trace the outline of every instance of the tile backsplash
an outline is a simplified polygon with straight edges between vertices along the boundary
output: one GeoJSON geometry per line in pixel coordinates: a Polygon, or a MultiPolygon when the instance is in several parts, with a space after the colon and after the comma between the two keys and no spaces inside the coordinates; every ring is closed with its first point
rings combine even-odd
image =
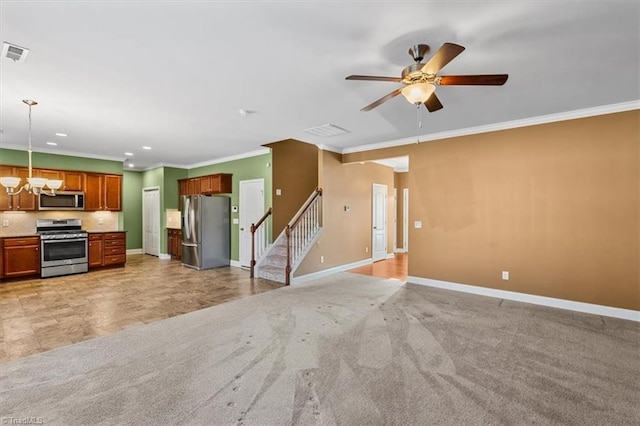
{"type": "Polygon", "coordinates": [[[93,212],[71,211],[50,211],[46,212],[0,212],[0,235],[27,234],[36,233],[36,219],[65,219],[78,218],[82,220],[82,228],[89,231],[113,231],[118,230],[118,220],[119,214],[116,212],[93,212]]]}

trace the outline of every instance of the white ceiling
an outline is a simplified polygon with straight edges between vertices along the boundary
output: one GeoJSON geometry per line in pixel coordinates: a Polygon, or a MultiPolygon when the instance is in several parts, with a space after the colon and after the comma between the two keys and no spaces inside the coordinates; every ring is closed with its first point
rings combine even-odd
{"type": "Polygon", "coordinates": [[[420,134],[424,135],[640,100],[640,2],[534,1],[311,2],[255,1],[248,2],[166,1],[67,1],[45,2],[0,0],[0,39],[31,49],[24,64],[0,58],[0,108],[1,147],[27,150],[27,109],[21,99],[36,99],[40,104],[33,111],[34,150],[124,160],[126,151],[133,152],[136,170],[163,164],[185,167],[261,149],[263,144],[287,138],[347,149],[411,137],[417,133],[415,108],[399,96],[368,113],[359,109],[395,89],[399,83],[344,81],[348,74],[399,76],[403,67],[412,63],[407,48],[416,43],[430,44],[433,53],[443,42],[455,42],[467,48],[439,74],[509,73],[509,81],[502,87],[439,86],[436,91],[445,108],[430,114],[423,112],[420,134]],[[351,132],[326,139],[302,131],[330,122],[351,132]],[[50,149],[44,142],[54,140],[60,145],[50,149]],[[237,112],[240,108],[251,112],[243,117],[237,112]],[[55,137],[56,132],[68,133],[66,138],[55,137]]]}

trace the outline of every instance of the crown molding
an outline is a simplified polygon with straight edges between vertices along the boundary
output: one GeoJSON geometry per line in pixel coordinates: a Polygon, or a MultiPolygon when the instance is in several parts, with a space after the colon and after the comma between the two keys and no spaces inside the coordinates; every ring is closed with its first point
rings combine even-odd
{"type": "Polygon", "coordinates": [[[316,145],[320,150],[333,152],[335,153],[342,154],[343,152],[344,151],[340,148],[333,146],[325,144],[316,144],[316,145]]]}
{"type": "Polygon", "coordinates": [[[240,154],[234,155],[229,156],[207,161],[186,166],[181,167],[183,168],[190,169],[233,161],[248,158],[269,154],[271,152],[270,148],[262,148],[260,149],[240,154]]]}
{"type": "Polygon", "coordinates": [[[487,125],[471,127],[462,129],[418,136],[417,139],[415,136],[407,138],[343,149],[342,153],[347,154],[387,148],[416,143],[416,139],[420,142],[424,142],[490,132],[504,130],[576,119],[640,109],[640,100],[632,101],[609,105],[540,116],[487,125]]]}
{"type": "MultiPolygon", "coordinates": [[[[105,156],[64,150],[43,148],[39,147],[33,147],[32,150],[35,153],[40,153],[58,155],[75,157],[84,158],[104,160],[117,162],[121,163],[124,161],[122,157],[105,156]]],[[[1,144],[0,148],[19,151],[27,152],[27,148],[23,145],[9,144],[1,144]]]]}

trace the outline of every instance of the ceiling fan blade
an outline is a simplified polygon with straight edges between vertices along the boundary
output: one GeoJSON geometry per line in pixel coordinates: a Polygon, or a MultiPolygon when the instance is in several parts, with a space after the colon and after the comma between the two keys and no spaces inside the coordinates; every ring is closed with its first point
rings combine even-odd
{"type": "Polygon", "coordinates": [[[422,72],[429,74],[435,75],[452,60],[466,49],[462,46],[451,43],[444,43],[440,48],[427,62],[422,69],[422,72]]]}
{"type": "Polygon", "coordinates": [[[401,88],[399,88],[379,99],[372,103],[362,108],[361,111],[369,111],[383,103],[393,98],[401,93],[401,88]]]}
{"type": "Polygon", "coordinates": [[[437,97],[435,92],[433,92],[430,96],[424,103],[425,107],[427,108],[429,112],[434,112],[443,108],[443,106],[438,97],[437,97]]]}
{"type": "Polygon", "coordinates": [[[493,75],[461,75],[441,76],[436,79],[436,83],[440,85],[503,85],[508,79],[508,74],[495,74],[493,75]]]}
{"type": "Polygon", "coordinates": [[[393,77],[373,76],[357,75],[351,75],[347,77],[346,76],[346,80],[352,80],[375,81],[398,82],[400,82],[403,80],[401,78],[393,77]]]}

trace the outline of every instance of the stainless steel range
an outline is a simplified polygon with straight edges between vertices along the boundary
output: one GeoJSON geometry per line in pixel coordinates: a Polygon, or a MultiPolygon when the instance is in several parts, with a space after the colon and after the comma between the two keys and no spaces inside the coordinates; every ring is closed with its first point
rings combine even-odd
{"type": "Polygon", "coordinates": [[[82,230],[81,219],[37,219],[36,223],[37,231],[40,236],[41,244],[41,278],[88,272],[88,233],[82,230]]]}

